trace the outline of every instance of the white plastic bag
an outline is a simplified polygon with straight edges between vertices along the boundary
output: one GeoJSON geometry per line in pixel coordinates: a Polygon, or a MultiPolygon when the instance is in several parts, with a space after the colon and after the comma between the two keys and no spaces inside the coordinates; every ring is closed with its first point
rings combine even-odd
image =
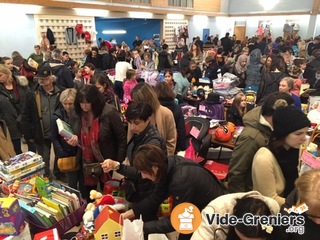
{"type": "Polygon", "coordinates": [[[128,219],[124,219],[123,224],[123,231],[121,240],[144,240],[143,227],[143,222],[141,217],[140,215],[140,219],[138,219],[131,221],[128,219]]]}

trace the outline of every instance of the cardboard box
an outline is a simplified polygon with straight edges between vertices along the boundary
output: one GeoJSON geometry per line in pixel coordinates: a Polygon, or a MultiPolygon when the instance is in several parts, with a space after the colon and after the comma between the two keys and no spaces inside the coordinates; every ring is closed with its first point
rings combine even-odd
{"type": "Polygon", "coordinates": [[[24,216],[21,209],[17,199],[15,198],[0,198],[0,210],[1,208],[0,215],[0,235],[11,235],[18,236],[23,230],[25,226],[24,217],[24,216]]]}
{"type": "Polygon", "coordinates": [[[29,225],[26,221],[25,223],[25,227],[21,233],[17,236],[0,236],[0,240],[32,240],[30,232],[29,225]]]}

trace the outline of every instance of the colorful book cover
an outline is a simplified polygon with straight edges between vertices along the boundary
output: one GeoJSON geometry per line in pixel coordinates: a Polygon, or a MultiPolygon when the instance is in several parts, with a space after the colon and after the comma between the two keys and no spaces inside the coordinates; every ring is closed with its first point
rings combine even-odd
{"type": "Polygon", "coordinates": [[[45,197],[40,198],[42,199],[43,203],[49,207],[54,209],[59,212],[62,216],[64,215],[62,210],[59,204],[59,203],[56,202],[51,200],[45,197]]]}
{"type": "Polygon", "coordinates": [[[12,181],[23,177],[28,174],[37,170],[39,170],[45,167],[45,163],[43,162],[40,163],[33,166],[22,169],[22,170],[15,173],[14,174],[10,173],[4,173],[0,171],[0,178],[8,182],[8,181],[12,181]]]}
{"type": "Polygon", "coordinates": [[[62,120],[58,118],[56,121],[58,127],[58,131],[60,135],[66,138],[71,139],[74,134],[72,129],[70,125],[62,120]]]}
{"type": "Polygon", "coordinates": [[[49,180],[41,177],[37,177],[35,180],[35,183],[38,194],[42,197],[50,198],[51,196],[50,184],[49,180]]]}
{"type": "Polygon", "coordinates": [[[26,167],[31,164],[42,162],[42,156],[30,151],[23,153],[15,156],[9,159],[4,161],[0,161],[0,169],[5,173],[10,173],[22,168],[26,167]]]}

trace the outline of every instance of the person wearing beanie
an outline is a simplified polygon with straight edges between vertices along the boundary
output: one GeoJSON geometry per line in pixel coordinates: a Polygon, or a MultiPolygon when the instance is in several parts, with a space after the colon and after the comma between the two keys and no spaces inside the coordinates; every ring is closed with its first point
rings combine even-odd
{"type": "Polygon", "coordinates": [[[286,106],[278,100],[275,104],[277,108],[274,112],[272,121],[273,123],[273,132],[271,136],[267,147],[261,147],[254,156],[252,166],[252,175],[253,189],[260,192],[262,195],[270,197],[274,199],[278,202],[279,206],[283,205],[287,196],[294,188],[294,183],[298,176],[299,152],[300,145],[305,142],[308,129],[311,125],[306,115],[294,106],[286,106]]]}
{"type": "Polygon", "coordinates": [[[230,193],[243,192],[252,191],[252,185],[251,168],[254,155],[259,149],[259,148],[267,146],[270,137],[273,130],[272,123],[272,117],[276,108],[275,103],[277,100],[281,99],[289,105],[293,104],[294,101],[290,95],[286,93],[274,92],[268,96],[262,106],[256,107],[246,113],[243,117],[243,122],[244,128],[240,135],[236,138],[235,146],[230,159],[228,175],[228,189],[230,193]]]}

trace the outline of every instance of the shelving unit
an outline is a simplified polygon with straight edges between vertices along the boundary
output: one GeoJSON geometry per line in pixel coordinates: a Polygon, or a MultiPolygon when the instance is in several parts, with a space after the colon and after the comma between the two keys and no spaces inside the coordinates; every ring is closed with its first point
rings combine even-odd
{"type": "Polygon", "coordinates": [[[67,27],[74,27],[78,24],[83,24],[83,31],[88,31],[91,35],[91,39],[94,43],[96,40],[96,34],[94,17],[67,16],[49,15],[34,15],[34,18],[37,31],[37,35],[40,42],[42,34],[47,32],[47,28],[50,28],[52,31],[56,40],[55,43],[58,48],[63,51],[68,51],[70,57],[76,61],[81,61],[85,48],[86,48],[85,39],[78,37],[78,43],[73,45],[67,45],[65,37],[65,31],[67,27]]]}

